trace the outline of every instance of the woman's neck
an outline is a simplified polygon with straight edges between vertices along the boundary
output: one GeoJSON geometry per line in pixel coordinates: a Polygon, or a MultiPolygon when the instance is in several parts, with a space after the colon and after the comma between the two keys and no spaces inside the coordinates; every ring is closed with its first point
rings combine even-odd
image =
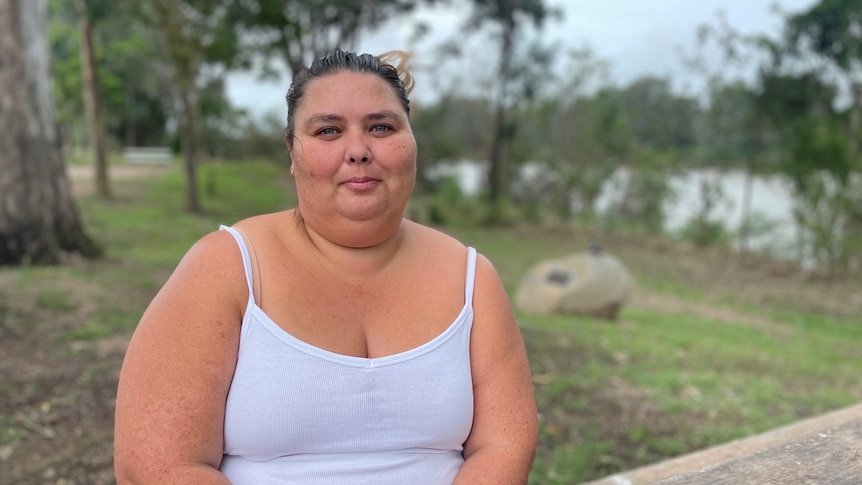
{"type": "MultiPolygon", "coordinates": [[[[359,282],[384,272],[391,262],[395,260],[406,239],[406,223],[403,219],[393,228],[383,231],[379,228],[351,231],[350,236],[338,237],[329,235],[317,229],[299,216],[298,221],[298,229],[301,236],[307,241],[309,250],[323,267],[346,282],[359,282]],[[367,231],[367,235],[361,234],[367,231]]],[[[342,228],[346,232],[348,228],[342,228]]]]}

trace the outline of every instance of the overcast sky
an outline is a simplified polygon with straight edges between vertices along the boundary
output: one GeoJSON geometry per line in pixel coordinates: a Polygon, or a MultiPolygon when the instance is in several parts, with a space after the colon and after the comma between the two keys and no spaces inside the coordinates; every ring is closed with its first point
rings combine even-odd
{"type": "MultiPolygon", "coordinates": [[[[783,23],[782,16],[773,10],[795,13],[811,7],[817,0],[548,0],[548,4],[561,8],[564,14],[562,20],[549,22],[543,32],[543,38],[564,47],[589,47],[598,57],[610,62],[610,81],[619,86],[646,75],[670,77],[679,90],[695,90],[696,83],[690,71],[684,66],[680,52],[694,52],[697,27],[704,24],[715,24],[716,12],[723,12],[734,29],[743,33],[778,34],[783,23]]],[[[394,49],[411,50],[417,63],[430,60],[433,47],[456,31],[467,11],[466,7],[449,7],[445,9],[423,10],[415,14],[431,25],[431,32],[419,42],[410,45],[409,39],[415,19],[403,19],[390,23],[378,32],[363,39],[356,50],[375,54],[394,49]]],[[[284,110],[283,102],[288,82],[261,82],[251,74],[232,75],[228,83],[228,96],[237,104],[259,115],[266,111],[276,110],[280,115],[284,110]]],[[[416,97],[428,96],[434,89],[452,78],[444,70],[416,69],[416,97]]],[[[493,58],[493,46],[477,37],[466,42],[470,49],[469,56],[477,61],[493,58]]],[[[470,66],[481,71],[482,65],[470,66]]],[[[467,7],[467,0],[460,0],[467,7]]]]}

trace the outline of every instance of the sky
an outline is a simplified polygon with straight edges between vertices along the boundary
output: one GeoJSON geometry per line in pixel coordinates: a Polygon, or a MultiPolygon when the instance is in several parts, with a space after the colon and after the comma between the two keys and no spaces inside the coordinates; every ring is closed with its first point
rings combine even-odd
{"type": "MultiPolygon", "coordinates": [[[[744,34],[766,34],[777,37],[783,24],[781,12],[795,13],[809,9],[817,0],[547,0],[547,4],[563,11],[562,19],[548,22],[543,32],[543,39],[563,48],[590,48],[596,57],[609,63],[609,81],[621,86],[646,75],[666,77],[672,80],[675,89],[684,92],[696,92],[700,81],[683,62],[683,53],[695,53],[697,28],[704,24],[714,25],[717,13],[722,12],[734,29],[744,34]]],[[[457,32],[468,11],[469,1],[458,0],[459,6],[419,10],[412,17],[391,21],[378,31],[360,40],[357,50],[376,54],[395,49],[408,50],[413,54],[412,61],[421,67],[414,70],[417,86],[413,96],[422,100],[433,100],[435,91],[455,84],[469,82],[443,67],[433,65],[432,58],[434,47],[457,32]],[[431,30],[420,42],[410,43],[410,38],[417,17],[430,24],[431,30]]],[[[262,82],[250,73],[230,75],[227,86],[228,97],[236,104],[259,116],[269,111],[283,112],[288,81],[286,77],[280,82],[262,82]]],[[[470,58],[469,71],[490,72],[494,46],[478,35],[463,41],[470,58]]],[[[714,66],[720,65],[716,56],[714,66]]]]}

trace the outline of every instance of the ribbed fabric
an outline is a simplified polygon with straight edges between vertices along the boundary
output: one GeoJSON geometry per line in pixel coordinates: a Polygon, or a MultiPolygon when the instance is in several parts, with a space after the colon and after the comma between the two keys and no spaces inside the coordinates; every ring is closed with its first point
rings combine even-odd
{"type": "Polygon", "coordinates": [[[249,291],[249,301],[243,318],[237,366],[227,400],[224,430],[225,447],[221,470],[234,484],[300,484],[304,485],[361,484],[435,485],[451,483],[463,463],[462,446],[472,428],[473,400],[469,353],[470,333],[473,319],[472,298],[475,274],[476,251],[469,247],[464,306],[455,321],[440,335],[413,350],[379,358],[363,358],[332,353],[297,339],[278,326],[254,301],[252,267],[245,242],[237,230],[221,225],[236,238],[242,254],[249,291]]]}

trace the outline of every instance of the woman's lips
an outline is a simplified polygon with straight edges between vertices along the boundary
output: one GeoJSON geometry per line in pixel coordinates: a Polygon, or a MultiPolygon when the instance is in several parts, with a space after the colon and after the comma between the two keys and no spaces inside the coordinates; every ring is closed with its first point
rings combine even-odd
{"type": "Polygon", "coordinates": [[[371,177],[355,177],[349,179],[341,184],[353,190],[360,191],[366,191],[371,189],[376,186],[379,180],[371,177]]]}

